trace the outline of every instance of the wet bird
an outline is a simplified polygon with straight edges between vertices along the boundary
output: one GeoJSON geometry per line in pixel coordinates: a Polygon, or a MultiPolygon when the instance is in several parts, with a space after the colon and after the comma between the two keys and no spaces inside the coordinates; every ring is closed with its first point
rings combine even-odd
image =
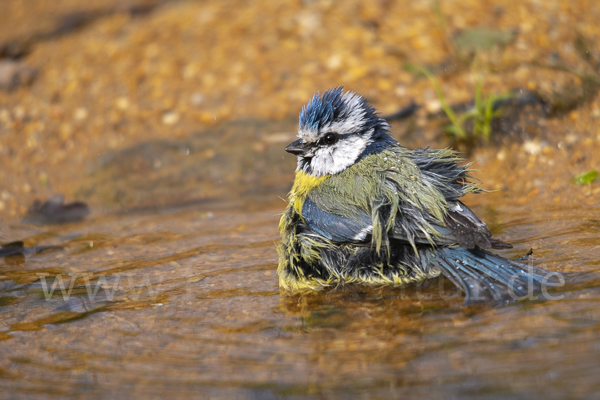
{"type": "Polygon", "coordinates": [[[375,285],[409,285],[443,274],[466,294],[466,302],[487,301],[508,302],[542,290],[544,285],[559,285],[549,279],[547,271],[506,259],[487,250],[512,247],[492,237],[489,228],[459,199],[466,194],[481,191],[471,181],[468,165],[462,165],[462,159],[451,149],[408,149],[400,145],[390,134],[390,126],[362,96],[335,87],[321,96],[317,93],[300,113],[298,139],[286,147],[286,151],[297,156],[296,176],[289,197],[289,204],[280,221],[282,240],[278,248],[279,257],[278,274],[281,289],[292,292],[317,289],[348,283],[375,285]]]}

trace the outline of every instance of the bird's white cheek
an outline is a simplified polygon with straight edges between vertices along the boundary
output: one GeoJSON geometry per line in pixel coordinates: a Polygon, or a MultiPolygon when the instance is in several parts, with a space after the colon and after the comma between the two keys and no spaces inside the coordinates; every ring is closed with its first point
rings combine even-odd
{"type": "Polygon", "coordinates": [[[331,173],[337,173],[342,171],[352,165],[353,165],[362,150],[355,148],[348,149],[335,149],[332,154],[331,160],[333,161],[330,167],[332,171],[331,173]]]}
{"type": "Polygon", "coordinates": [[[319,149],[312,160],[311,166],[315,174],[320,176],[330,174],[335,174],[341,172],[355,163],[359,156],[365,150],[367,142],[362,138],[357,137],[355,138],[350,138],[331,147],[319,149]]]}

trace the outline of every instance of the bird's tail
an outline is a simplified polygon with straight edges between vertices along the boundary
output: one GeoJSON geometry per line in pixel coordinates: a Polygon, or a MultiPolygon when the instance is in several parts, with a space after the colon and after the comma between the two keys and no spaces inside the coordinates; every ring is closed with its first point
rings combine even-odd
{"type": "Polygon", "coordinates": [[[486,302],[498,302],[507,303],[526,298],[552,298],[546,290],[551,287],[558,287],[564,285],[565,281],[564,277],[558,272],[551,272],[538,268],[506,259],[500,256],[478,248],[470,249],[456,247],[454,248],[438,248],[430,262],[439,267],[443,274],[466,294],[465,303],[486,302]]]}

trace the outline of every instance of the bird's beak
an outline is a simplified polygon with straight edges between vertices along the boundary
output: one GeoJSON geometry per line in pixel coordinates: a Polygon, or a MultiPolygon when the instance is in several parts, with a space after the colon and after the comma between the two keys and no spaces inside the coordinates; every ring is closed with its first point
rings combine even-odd
{"type": "Polygon", "coordinates": [[[288,145],[285,149],[285,151],[295,155],[302,155],[306,153],[309,149],[311,144],[303,142],[303,139],[299,139],[288,145]]]}

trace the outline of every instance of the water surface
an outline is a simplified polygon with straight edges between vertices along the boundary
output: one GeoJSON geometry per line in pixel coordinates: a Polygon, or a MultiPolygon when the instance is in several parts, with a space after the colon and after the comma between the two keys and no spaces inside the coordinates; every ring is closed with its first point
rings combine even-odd
{"type": "MultiPolygon", "coordinates": [[[[439,297],[440,282],[434,280],[421,288],[372,288],[352,286],[306,295],[280,296],[276,272],[277,223],[284,201],[277,206],[256,207],[211,203],[98,215],[80,223],[47,227],[15,225],[9,228],[31,245],[61,246],[23,257],[6,257],[0,264],[0,340],[0,386],[7,397],[68,398],[195,398],[200,395],[213,398],[402,398],[422,395],[449,398],[532,398],[594,398],[599,391],[598,368],[600,321],[600,286],[590,274],[554,294],[562,301],[524,301],[504,307],[464,306],[460,296],[453,297],[451,286],[444,286],[449,296],[439,297]]],[[[504,255],[518,257],[534,247],[534,264],[552,271],[592,272],[598,270],[600,208],[583,206],[568,208],[544,205],[508,206],[499,192],[470,199],[475,211],[494,220],[493,229],[516,246],[504,255]]]]}

